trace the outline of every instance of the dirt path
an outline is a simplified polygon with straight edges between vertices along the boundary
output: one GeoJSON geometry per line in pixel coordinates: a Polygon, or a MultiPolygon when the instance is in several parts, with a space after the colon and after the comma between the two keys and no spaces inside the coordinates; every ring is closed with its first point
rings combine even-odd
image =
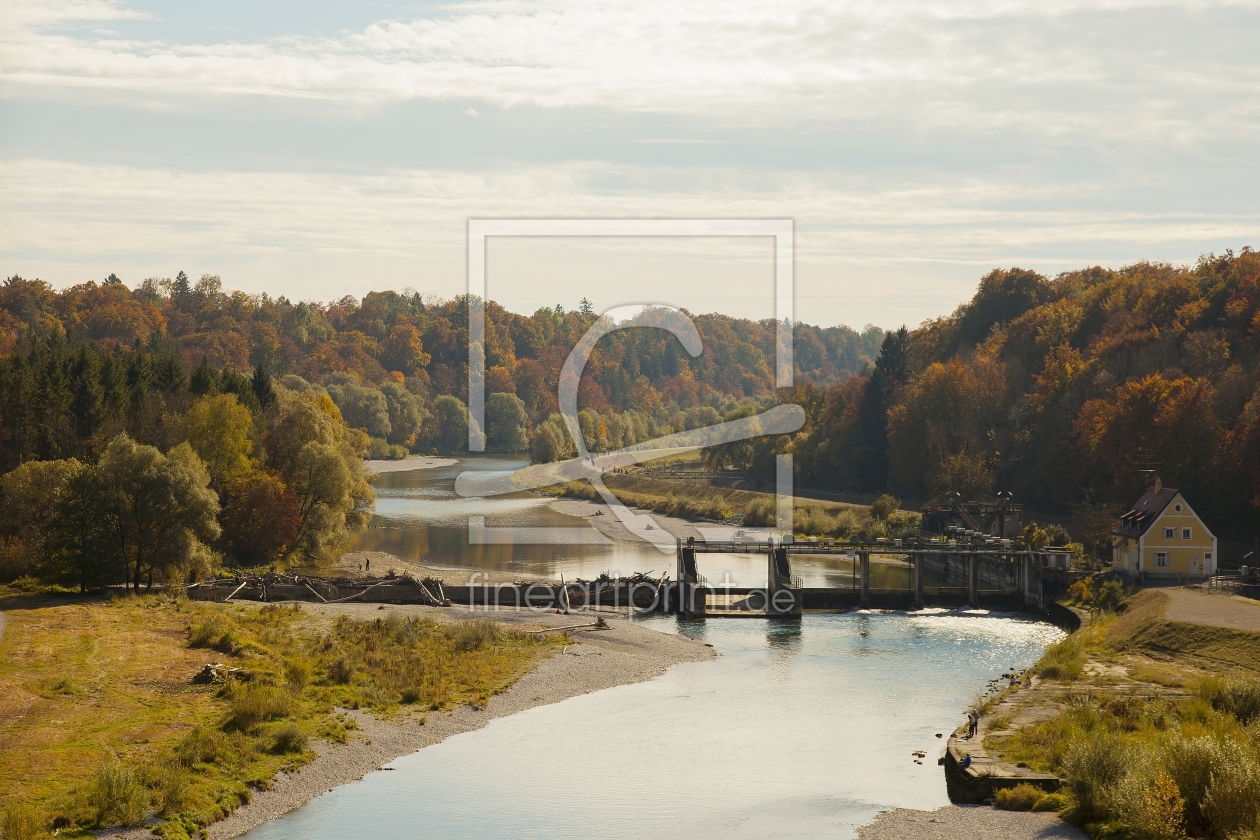
{"type": "Polygon", "coordinates": [[[1221,594],[1205,594],[1194,590],[1181,588],[1159,590],[1169,598],[1163,617],[1170,621],[1220,627],[1256,633],[1260,633],[1260,604],[1249,599],[1221,594]]]}

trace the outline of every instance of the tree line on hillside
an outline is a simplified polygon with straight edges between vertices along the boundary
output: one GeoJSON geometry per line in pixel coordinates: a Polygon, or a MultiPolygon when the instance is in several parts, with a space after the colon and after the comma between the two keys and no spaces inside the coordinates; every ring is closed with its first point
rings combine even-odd
{"type": "MultiPolygon", "coordinates": [[[[1016,267],[986,274],[973,298],[948,316],[890,333],[794,325],[797,387],[776,394],[772,374],[774,324],[710,315],[696,317],[705,353],[692,360],[668,332],[642,329],[617,331],[601,340],[579,386],[579,424],[588,449],[606,451],[696,426],[755,415],[781,400],[802,405],[808,422],[796,435],[736,442],[703,453],[710,467],[771,480],[777,452],[792,452],[800,485],[925,498],[953,491],[970,499],[1010,490],[1020,502],[1074,512],[1093,535],[1091,548],[1104,553],[1110,516],[1137,496],[1152,473],[1182,490],[1221,535],[1251,535],[1260,515],[1260,256],[1245,248],[1184,267],[1142,262],[1116,270],[1088,268],[1048,278],[1016,267]]],[[[254,407],[257,382],[274,380],[287,392],[326,399],[379,457],[466,449],[467,300],[427,301],[417,294],[376,293],[323,306],[222,291],[217,277],[192,284],[181,274],[174,281],[146,281],[133,291],[116,282],[83,284],[59,293],[41,282],[10,278],[0,290],[0,453],[4,470],[31,459],[97,458],[118,429],[167,451],[180,442],[164,432],[166,410],[217,392],[254,407]]],[[[556,392],[563,361],[596,314],[545,308],[524,317],[487,302],[487,430],[490,450],[529,451],[535,462],[567,457],[575,447],[557,413],[556,392]]]]}
{"type": "MultiPolygon", "coordinates": [[[[57,292],[48,283],[11,276],[0,288],[0,357],[23,354],[64,341],[73,346],[90,341],[110,351],[132,352],[159,342],[173,351],[191,371],[204,361],[215,370],[248,371],[261,367],[277,379],[291,374],[312,383],[377,389],[396,402],[401,395],[384,391],[391,383],[428,401],[444,395],[468,402],[467,297],[437,302],[415,293],[377,292],[324,305],[223,290],[220,278],[208,275],[193,283],[182,271],[173,279],[147,279],[132,290],[112,275],[103,283],[89,282],[57,292]]],[[[775,323],[710,314],[694,317],[705,347],[699,358],[691,358],[672,336],[657,330],[623,330],[603,338],[588,364],[581,391],[583,407],[603,413],[633,410],[659,418],[725,398],[772,396],[775,323]]],[[[560,370],[573,345],[598,317],[587,304],[572,311],[544,306],[529,316],[510,313],[492,301],[485,304],[486,394],[511,394],[522,400],[529,430],[558,411],[556,396],[560,370]]],[[[862,371],[876,355],[884,333],[870,326],[862,334],[843,326],[824,328],[794,326],[797,379],[825,386],[862,371]]],[[[420,432],[409,444],[412,420],[405,420],[400,430],[373,436],[396,447],[436,446],[420,432]]]]}
{"type": "MultiPolygon", "coordinates": [[[[1191,268],[1143,262],[1117,270],[1089,268],[1048,278],[1024,269],[994,270],[982,278],[975,296],[951,315],[887,333],[870,370],[827,387],[804,383],[776,397],[803,407],[808,421],[796,435],[752,439],[711,448],[702,454],[710,469],[736,471],[768,484],[773,481],[777,453],[793,453],[797,482],[805,487],[929,498],[954,492],[967,499],[985,499],[1007,490],[1020,502],[1070,513],[1092,552],[1109,557],[1113,518],[1137,498],[1154,475],[1181,490],[1219,535],[1249,541],[1260,531],[1260,255],[1247,249],[1203,258],[1191,268]]],[[[697,424],[750,417],[777,401],[775,397],[759,397],[692,411],[697,424]]],[[[535,460],[553,460],[572,448],[562,423],[554,417],[535,438],[535,460]]],[[[635,415],[626,411],[617,422],[584,410],[583,435],[593,450],[632,443],[629,438],[603,446],[604,429],[624,428],[635,415]]]]}
{"type": "Polygon", "coordinates": [[[806,406],[809,424],[781,448],[793,451],[801,482],[815,486],[929,496],[952,491],[972,499],[1005,489],[1024,503],[1077,512],[1079,519],[1096,521],[1094,550],[1108,553],[1108,517],[1133,503],[1153,474],[1180,490],[1222,535],[1248,539],[1260,529],[1260,254],[1247,250],[1202,258],[1192,268],[1142,262],[1116,271],[1093,267],[1048,278],[1020,269],[993,271],[983,278],[974,297],[949,316],[887,334],[872,372],[827,389],[805,388],[789,398],[806,406]]]}
{"type": "MultiPolygon", "coordinates": [[[[73,373],[62,399],[61,425],[17,427],[49,456],[24,462],[0,476],[0,580],[28,575],[85,589],[124,583],[135,588],[156,582],[181,583],[210,576],[223,563],[248,567],[328,558],[352,532],[365,526],[375,500],[362,462],[369,448],[365,432],[348,427],[328,393],[294,391],[273,383],[260,369],[252,379],[214,373],[203,367],[187,377],[177,356],[150,357],[143,351],[107,358],[100,368],[121,371],[110,391],[84,374],[99,351],[81,347],[64,358],[73,373]],[[129,375],[150,366],[182,375],[150,380],[129,375]]],[[[60,371],[55,352],[50,351],[46,369],[60,371]]],[[[36,389],[31,396],[47,400],[47,389],[36,389]]]]}

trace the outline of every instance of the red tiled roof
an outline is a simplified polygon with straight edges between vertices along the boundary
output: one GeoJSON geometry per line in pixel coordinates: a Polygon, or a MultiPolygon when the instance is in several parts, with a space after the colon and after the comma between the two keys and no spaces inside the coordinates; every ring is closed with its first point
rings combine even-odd
{"type": "Polygon", "coordinates": [[[1135,504],[1131,510],[1121,516],[1117,527],[1113,530],[1113,534],[1131,538],[1138,538],[1145,534],[1180,491],[1174,488],[1164,487],[1158,490],[1151,486],[1135,504]]]}

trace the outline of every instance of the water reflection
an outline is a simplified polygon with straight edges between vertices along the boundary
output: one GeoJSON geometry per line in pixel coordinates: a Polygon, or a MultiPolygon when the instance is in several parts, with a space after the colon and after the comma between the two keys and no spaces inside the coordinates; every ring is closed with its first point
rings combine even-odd
{"type": "Polygon", "coordinates": [[[955,726],[977,688],[1012,666],[1025,667],[1062,634],[1053,627],[1020,618],[938,611],[930,614],[809,614],[797,625],[738,619],[686,623],[652,618],[652,626],[714,644],[721,655],[716,661],[682,665],[649,682],[598,692],[501,719],[389,764],[396,772],[372,773],[248,834],[249,840],[311,840],[512,837],[561,839],[590,837],[679,836],[693,838],[854,837],[855,829],[886,807],[935,808],[947,803],[943,777],[935,762],[944,742],[934,736],[955,726]],[[929,753],[921,765],[913,760],[916,749],[929,753]]]}
{"type": "MultiPolygon", "coordinates": [[[[637,572],[674,573],[674,559],[639,541],[617,541],[610,545],[469,544],[469,516],[483,517],[486,527],[567,527],[582,530],[591,527],[581,519],[551,510],[551,499],[524,493],[507,497],[462,498],[454,492],[455,477],[464,470],[508,473],[526,462],[490,456],[467,458],[452,466],[381,474],[376,481],[377,508],[368,528],[357,536],[351,549],[389,552],[408,561],[441,568],[515,573],[523,577],[592,579],[605,572],[627,576],[637,572]]],[[[767,571],[765,554],[705,555],[699,558],[700,571],[716,586],[754,587],[764,585],[767,571]]],[[[795,555],[792,569],[807,587],[856,587],[855,561],[842,556],[816,557],[795,555]]],[[[912,578],[908,563],[871,563],[872,587],[878,589],[909,589],[912,578]]]]}

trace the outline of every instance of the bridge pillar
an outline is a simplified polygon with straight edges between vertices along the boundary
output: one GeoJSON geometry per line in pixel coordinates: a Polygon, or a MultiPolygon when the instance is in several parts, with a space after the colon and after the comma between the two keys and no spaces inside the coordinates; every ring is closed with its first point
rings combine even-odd
{"type": "Polygon", "coordinates": [[[922,553],[917,552],[913,555],[914,559],[913,581],[914,587],[914,608],[917,610],[924,608],[923,582],[923,568],[924,558],[922,553]]]}
{"type": "Polygon", "coordinates": [[[968,602],[971,608],[975,609],[979,607],[978,589],[977,583],[978,573],[978,556],[974,554],[966,555],[967,568],[968,602]]]}
{"type": "Polygon", "coordinates": [[[678,583],[679,609],[679,614],[686,618],[701,620],[706,617],[707,609],[707,592],[705,588],[691,582],[683,581],[678,583]]]}
{"type": "Polygon", "coordinates": [[[768,558],[767,594],[765,611],[767,618],[778,618],[801,619],[804,595],[800,590],[791,588],[791,574],[787,548],[782,546],[770,552],[768,558]]]}
{"type": "Polygon", "coordinates": [[[863,551],[858,553],[860,565],[860,607],[863,609],[869,609],[870,605],[870,552],[863,551]]]}

